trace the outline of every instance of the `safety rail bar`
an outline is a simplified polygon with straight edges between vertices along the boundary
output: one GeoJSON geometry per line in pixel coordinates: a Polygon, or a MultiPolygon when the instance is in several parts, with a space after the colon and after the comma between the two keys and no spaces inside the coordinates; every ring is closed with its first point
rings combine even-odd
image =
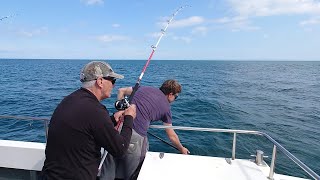
{"type": "MultiPolygon", "coordinates": [[[[210,132],[212,132],[233,133],[232,159],[234,160],[235,159],[236,147],[236,134],[247,134],[258,135],[262,136],[266,138],[274,144],[269,175],[268,179],[273,179],[274,172],[275,166],[276,154],[277,148],[296,164],[309,175],[316,180],[320,180],[320,176],[317,174],[310,168],[302,162],[296,157],[292,154],[279,143],[266,133],[258,131],[239,130],[231,129],[227,129],[207,128],[192,127],[176,126],[170,126],[170,128],[177,130],[195,131],[210,132]]],[[[169,128],[167,127],[169,126],[160,125],[150,125],[150,128],[163,129],[169,128]]]]}
{"type": "Polygon", "coordinates": [[[48,126],[50,119],[46,118],[31,117],[25,116],[18,116],[4,115],[0,115],[0,119],[7,119],[22,120],[36,120],[43,121],[44,125],[45,133],[46,140],[47,140],[48,134],[48,126]]]}
{"type": "MultiPolygon", "coordinates": [[[[193,127],[175,126],[170,126],[170,128],[178,130],[194,131],[211,132],[231,133],[235,134],[233,136],[232,157],[233,161],[235,159],[236,141],[236,135],[239,134],[250,134],[263,136],[273,143],[274,147],[273,146],[273,151],[270,168],[269,179],[273,179],[275,164],[276,155],[277,147],[282,152],[290,159],[294,162],[302,169],[307,173],[313,178],[316,180],[320,180],[320,176],[317,174],[310,168],[293,155],[287,150],[279,143],[266,133],[258,131],[238,130],[232,129],[228,129],[206,128],[193,127]]],[[[16,116],[4,115],[0,115],[0,119],[4,119],[25,120],[36,120],[43,121],[45,130],[45,135],[47,140],[48,134],[48,126],[50,119],[46,118],[31,117],[25,116],[16,116]]],[[[163,129],[169,128],[167,127],[169,126],[158,125],[150,125],[150,128],[163,129]]]]}

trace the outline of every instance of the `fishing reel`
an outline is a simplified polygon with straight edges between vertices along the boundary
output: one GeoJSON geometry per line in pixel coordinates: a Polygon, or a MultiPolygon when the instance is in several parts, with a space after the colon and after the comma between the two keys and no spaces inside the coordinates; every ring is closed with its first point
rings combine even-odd
{"type": "Polygon", "coordinates": [[[124,99],[118,100],[115,102],[115,108],[118,110],[124,110],[128,108],[130,106],[129,101],[126,97],[124,99]]]}

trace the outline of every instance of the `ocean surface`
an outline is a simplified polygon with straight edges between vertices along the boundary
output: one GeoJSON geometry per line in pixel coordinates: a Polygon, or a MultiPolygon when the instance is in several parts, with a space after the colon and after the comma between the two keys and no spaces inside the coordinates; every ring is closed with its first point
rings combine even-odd
{"type": "MultiPolygon", "coordinates": [[[[170,61],[152,60],[142,80],[140,85],[159,87],[164,80],[173,78],[179,81],[183,87],[182,92],[179,97],[172,105],[173,125],[182,126],[252,130],[261,131],[267,133],[318,174],[320,174],[320,62],[230,61],[170,61]]],[[[20,60],[0,59],[0,115],[26,116],[50,118],[55,108],[63,98],[80,87],[79,74],[82,67],[90,61],[84,60],[20,60]]],[[[192,154],[231,157],[232,140],[233,134],[200,132],[176,131],[184,145],[189,149],[192,154]]],[[[44,127],[40,121],[32,121],[0,119],[0,139],[20,140],[24,141],[45,142],[44,127]]],[[[130,60],[124,61],[112,60],[108,61],[116,72],[124,75],[125,79],[117,81],[112,97],[102,102],[111,112],[115,112],[114,105],[116,97],[116,89],[125,86],[134,86],[146,60],[130,60]]],[[[265,154],[270,157],[265,160],[270,163],[273,145],[264,138],[259,136],[238,134],[236,158],[251,158],[257,149],[263,150],[265,154]]],[[[303,177],[309,177],[282,153],[278,151],[276,163],[276,172],[303,177]]],[[[177,152],[176,150],[153,137],[149,137],[151,151],[160,151],[177,152]]],[[[161,130],[150,129],[151,132],[166,140],[165,133],[161,130]]]]}

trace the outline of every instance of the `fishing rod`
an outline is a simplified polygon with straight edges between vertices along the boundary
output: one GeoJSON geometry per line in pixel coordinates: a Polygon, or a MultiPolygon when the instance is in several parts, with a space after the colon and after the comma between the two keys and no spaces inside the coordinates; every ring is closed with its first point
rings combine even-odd
{"type": "Polygon", "coordinates": [[[137,81],[129,98],[129,99],[124,98],[124,99],[116,101],[115,104],[115,108],[118,110],[123,110],[129,107],[130,104],[134,96],[140,85],[140,81],[141,81],[148,66],[159,44],[167,29],[169,25],[172,21],[174,17],[178,14],[178,12],[188,6],[182,6],[174,12],[169,20],[167,20],[167,23],[165,28],[163,29],[161,29],[161,34],[156,44],[151,46],[152,50],[150,55],[149,56],[148,60],[147,60],[137,81]]]}
{"type": "Polygon", "coordinates": [[[11,17],[9,16],[4,16],[6,17],[1,17],[0,20],[1,21],[5,19],[11,17]]]}
{"type": "Polygon", "coordinates": [[[14,15],[5,16],[0,18],[0,22],[1,21],[5,19],[10,18],[18,14],[12,14],[14,15]]]}
{"type": "MultiPolygon", "coordinates": [[[[156,44],[151,46],[152,50],[151,53],[148,58],[137,81],[129,98],[130,99],[125,98],[121,100],[117,100],[115,103],[115,108],[118,110],[124,110],[128,108],[136,92],[140,86],[140,81],[141,81],[148,66],[159,44],[167,29],[169,25],[172,21],[174,17],[178,14],[178,12],[188,6],[182,6],[179,8],[174,12],[169,20],[167,20],[167,23],[164,29],[161,29],[161,34],[159,38],[158,39],[156,44]]],[[[105,150],[104,153],[98,168],[98,173],[100,173],[103,163],[105,160],[106,159],[107,153],[105,150]]],[[[122,122],[122,120],[119,120],[116,126],[117,131],[119,129],[122,122]]]]}

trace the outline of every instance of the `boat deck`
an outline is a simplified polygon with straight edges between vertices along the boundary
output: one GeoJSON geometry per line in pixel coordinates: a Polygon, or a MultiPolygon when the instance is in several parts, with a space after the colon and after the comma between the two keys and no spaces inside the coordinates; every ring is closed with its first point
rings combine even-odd
{"type": "MultiPolygon", "coordinates": [[[[230,158],[208,157],[207,156],[187,155],[169,153],[149,152],[147,154],[139,175],[138,180],[147,180],[151,179],[155,180],[172,179],[182,179],[186,180],[203,179],[217,179],[240,180],[268,180],[269,166],[265,164],[258,166],[254,161],[241,159],[237,159],[233,160],[230,158]]],[[[273,175],[275,180],[279,179],[284,180],[297,180],[302,178],[299,178],[282,175],[277,174],[273,175]]]]}
{"type": "MultiPolygon", "coordinates": [[[[220,129],[206,128],[184,127],[171,127],[174,129],[194,131],[216,132],[233,133],[232,158],[176,154],[172,153],[152,152],[148,152],[138,177],[139,180],[176,179],[225,179],[231,180],[235,179],[240,180],[244,179],[247,180],[303,180],[301,178],[278,174],[274,172],[275,168],[275,162],[277,150],[279,150],[313,178],[313,179],[320,180],[320,176],[303,163],[267,134],[262,132],[242,130],[220,129]],[[236,140],[237,134],[247,134],[263,136],[273,143],[273,152],[270,167],[263,160],[263,151],[257,150],[256,160],[240,159],[236,159],[236,140]],[[258,165],[255,161],[261,164],[258,165]]],[[[7,140],[0,140],[0,179],[27,179],[36,180],[39,172],[42,168],[45,157],[45,143],[26,142],[7,140]]],[[[165,126],[152,126],[160,128],[168,128],[165,126]]]]}

